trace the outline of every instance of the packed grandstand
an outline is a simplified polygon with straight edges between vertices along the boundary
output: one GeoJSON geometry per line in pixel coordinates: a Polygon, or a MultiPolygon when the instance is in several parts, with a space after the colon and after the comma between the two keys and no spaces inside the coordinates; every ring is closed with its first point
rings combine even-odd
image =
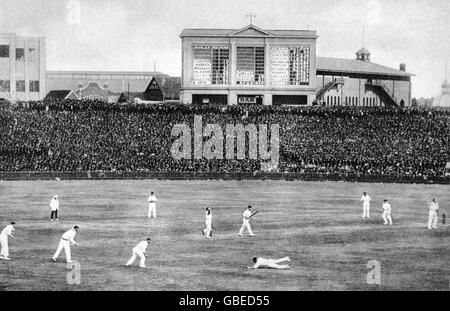
{"type": "Polygon", "coordinates": [[[339,174],[348,175],[414,177],[444,177],[449,156],[450,110],[433,110],[420,108],[338,107],[305,106],[301,107],[271,106],[218,106],[214,105],[190,106],[178,104],[150,105],[126,105],[114,104],[107,106],[102,101],[67,101],[54,103],[30,102],[11,105],[4,104],[0,109],[0,172],[104,171],[143,172],[261,172],[261,161],[248,159],[240,160],[174,159],[171,153],[171,146],[176,138],[171,135],[173,125],[182,123],[193,124],[194,115],[201,115],[205,124],[218,124],[224,127],[228,124],[278,124],[280,128],[280,162],[275,172],[282,173],[339,174]]]}

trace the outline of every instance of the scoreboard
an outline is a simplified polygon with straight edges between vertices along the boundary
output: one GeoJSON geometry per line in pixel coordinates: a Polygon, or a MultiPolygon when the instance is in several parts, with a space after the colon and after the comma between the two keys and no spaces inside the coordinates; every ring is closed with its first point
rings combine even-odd
{"type": "MultiPolygon", "coordinates": [[[[272,45],[270,51],[271,62],[270,65],[271,84],[275,86],[302,85],[309,85],[310,75],[310,46],[305,46],[272,45]]],[[[228,46],[200,45],[193,45],[193,70],[192,83],[198,85],[226,85],[230,83],[229,74],[230,49],[228,46]]],[[[256,47],[246,46],[244,47],[237,47],[236,64],[236,84],[241,85],[265,85],[265,51],[264,47],[256,47]]]]}
{"type": "Polygon", "coordinates": [[[229,84],[229,46],[223,46],[198,45],[193,47],[194,54],[193,65],[193,84],[201,84],[205,85],[216,84],[229,84]]]}
{"type": "Polygon", "coordinates": [[[273,85],[309,85],[310,51],[308,46],[291,47],[285,46],[271,46],[271,79],[273,85]]]}

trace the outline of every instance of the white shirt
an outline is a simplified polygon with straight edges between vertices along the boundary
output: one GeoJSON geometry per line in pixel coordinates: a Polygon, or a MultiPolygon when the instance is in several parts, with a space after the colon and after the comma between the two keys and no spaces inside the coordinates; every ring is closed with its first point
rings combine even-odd
{"type": "Polygon", "coordinates": [[[249,210],[245,210],[243,214],[243,221],[247,221],[250,219],[246,219],[252,215],[252,212],[249,210]]]}
{"type": "Polygon", "coordinates": [[[55,211],[59,209],[59,203],[58,199],[53,198],[50,202],[50,206],[52,211],[55,211]]]}
{"type": "Polygon", "coordinates": [[[212,221],[212,213],[209,213],[209,215],[207,211],[206,213],[205,220],[208,221],[212,221]]]}
{"type": "Polygon", "coordinates": [[[432,201],[429,205],[429,209],[432,211],[437,211],[439,209],[438,204],[439,203],[435,202],[432,201]]]}
{"type": "Polygon", "coordinates": [[[262,265],[267,266],[268,264],[268,260],[264,258],[257,258],[257,261],[253,267],[253,268],[257,268],[262,265]]]}
{"type": "Polygon", "coordinates": [[[371,200],[369,196],[367,195],[363,196],[362,195],[361,201],[364,203],[369,203],[371,200]]]}
{"type": "Polygon", "coordinates": [[[61,237],[63,240],[67,240],[74,244],[76,244],[76,241],[75,243],[74,238],[76,234],[77,233],[75,229],[71,229],[69,230],[62,235],[61,237]]]}
{"type": "Polygon", "coordinates": [[[137,250],[142,251],[140,252],[145,253],[148,246],[148,242],[146,240],[141,242],[134,248],[137,250]]]}
{"type": "Polygon", "coordinates": [[[2,230],[1,235],[12,236],[13,236],[14,229],[13,225],[9,224],[11,225],[8,225],[2,230]]]}
{"type": "Polygon", "coordinates": [[[391,205],[387,202],[385,203],[383,203],[382,207],[384,211],[384,212],[389,213],[391,212],[391,205]]]}
{"type": "Polygon", "coordinates": [[[156,203],[158,201],[156,197],[157,196],[151,195],[150,195],[148,199],[148,202],[151,203],[156,203]]]}

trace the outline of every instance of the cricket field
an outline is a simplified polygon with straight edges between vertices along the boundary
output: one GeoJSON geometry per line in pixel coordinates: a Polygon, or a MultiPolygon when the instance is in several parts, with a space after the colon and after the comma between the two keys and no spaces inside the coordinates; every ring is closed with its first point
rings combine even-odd
{"type": "Polygon", "coordinates": [[[0,224],[3,228],[12,221],[16,222],[16,236],[9,239],[11,261],[0,261],[0,290],[235,290],[240,291],[265,290],[450,290],[450,227],[441,223],[442,212],[450,216],[450,194],[448,185],[281,181],[183,181],[141,180],[55,181],[0,181],[0,224]],[[72,248],[72,259],[79,263],[79,284],[68,284],[68,276],[73,276],[74,266],[66,267],[64,251],[56,264],[49,261],[57,247],[60,236],[74,225],[80,225],[80,230],[75,239],[81,246],[72,248]],[[255,256],[268,258],[291,257],[291,270],[244,270],[255,256]],[[131,256],[132,248],[147,237],[152,238],[148,251],[147,269],[139,268],[137,260],[131,268],[123,266],[131,256]],[[237,233],[242,223],[242,214],[248,204],[260,211],[251,221],[255,237],[239,237],[237,233]],[[440,206],[439,229],[431,231],[427,230],[428,209],[427,204],[434,196],[440,206]],[[384,226],[381,217],[381,204],[386,197],[392,205],[394,226],[384,226]],[[201,232],[204,227],[205,210],[207,206],[212,208],[213,220],[213,239],[205,239],[201,232]],[[154,191],[159,201],[157,205],[157,219],[147,219],[147,201],[150,191],[154,191]],[[50,222],[49,200],[56,194],[60,197],[59,222],[50,222]],[[372,197],[370,220],[363,220],[361,198],[363,190],[372,197]],[[376,267],[367,264],[370,260],[379,262],[379,283],[368,282],[376,267]]]}

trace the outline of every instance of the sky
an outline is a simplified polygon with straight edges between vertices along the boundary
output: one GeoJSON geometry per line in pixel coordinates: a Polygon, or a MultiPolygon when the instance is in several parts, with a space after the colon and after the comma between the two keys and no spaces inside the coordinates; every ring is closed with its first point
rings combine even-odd
{"type": "Polygon", "coordinates": [[[179,36],[184,28],[241,28],[248,25],[250,12],[255,15],[253,24],[263,29],[309,29],[318,31],[317,56],[354,59],[356,50],[363,46],[363,24],[365,29],[364,46],[370,50],[372,62],[395,68],[405,62],[407,71],[414,74],[412,97],[431,97],[440,94],[440,86],[445,77],[445,62],[450,63],[450,0],[239,0],[42,0],[0,0],[0,32],[13,32],[21,36],[42,36],[46,38],[47,70],[153,71],[155,61],[157,70],[175,76],[181,76],[181,40],[179,36]]]}

